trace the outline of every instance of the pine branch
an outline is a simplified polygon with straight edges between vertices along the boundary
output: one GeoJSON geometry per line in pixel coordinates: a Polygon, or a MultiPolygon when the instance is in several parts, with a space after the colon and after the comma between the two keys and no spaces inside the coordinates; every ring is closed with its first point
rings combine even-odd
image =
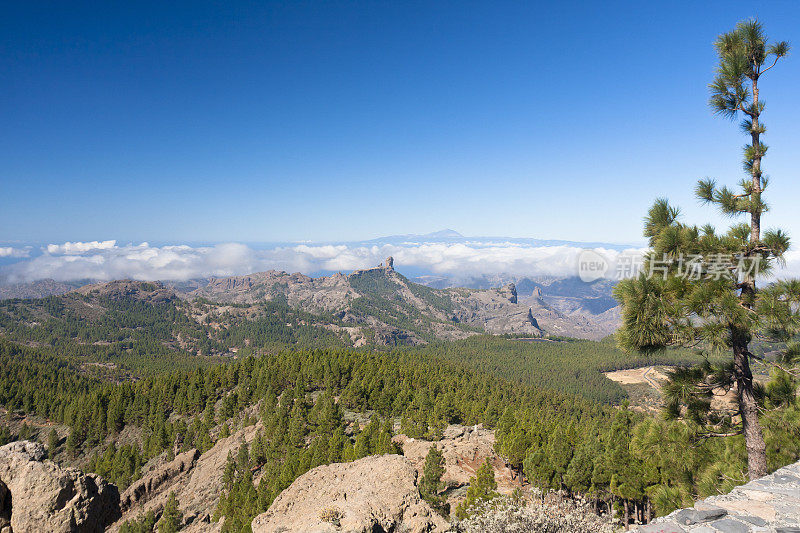
{"type": "Polygon", "coordinates": [[[781,56],[776,56],[778,57],[775,57],[773,64],[768,67],[765,69],[759,71],[758,76],[759,76],[771,69],[776,65],[781,56]]]}
{"type": "Polygon", "coordinates": [[[763,364],[768,365],[781,370],[794,377],[800,377],[800,371],[793,369],[790,370],[775,362],[768,360],[762,356],[758,356],[748,351],[745,354],[763,364]]]}
{"type": "Polygon", "coordinates": [[[696,438],[703,439],[723,437],[731,437],[743,434],[741,429],[733,432],[719,433],[713,432],[715,433],[708,433],[697,435],[696,438]]]}

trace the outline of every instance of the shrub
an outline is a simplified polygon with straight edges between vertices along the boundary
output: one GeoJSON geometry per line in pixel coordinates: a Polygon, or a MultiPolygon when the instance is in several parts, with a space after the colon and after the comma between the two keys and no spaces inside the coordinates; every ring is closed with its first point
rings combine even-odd
{"type": "Polygon", "coordinates": [[[600,533],[612,533],[614,528],[608,519],[597,516],[588,505],[569,501],[557,504],[528,503],[521,499],[503,496],[490,501],[479,503],[472,508],[469,518],[460,522],[456,526],[457,531],[465,533],[600,533]]]}
{"type": "Polygon", "coordinates": [[[340,527],[340,522],[344,515],[340,510],[334,507],[324,509],[320,512],[319,519],[332,524],[337,527],[340,527]]]}

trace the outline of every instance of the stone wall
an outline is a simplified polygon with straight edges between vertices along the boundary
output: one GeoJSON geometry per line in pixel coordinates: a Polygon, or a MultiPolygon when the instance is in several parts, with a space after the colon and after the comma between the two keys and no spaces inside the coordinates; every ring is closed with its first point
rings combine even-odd
{"type": "Polygon", "coordinates": [[[722,532],[727,533],[767,532],[778,533],[800,533],[800,462],[779,469],[772,474],[737,487],[728,494],[710,497],[696,502],[692,508],[679,510],[672,513],[636,530],[640,533],[708,533],[722,532]]]}

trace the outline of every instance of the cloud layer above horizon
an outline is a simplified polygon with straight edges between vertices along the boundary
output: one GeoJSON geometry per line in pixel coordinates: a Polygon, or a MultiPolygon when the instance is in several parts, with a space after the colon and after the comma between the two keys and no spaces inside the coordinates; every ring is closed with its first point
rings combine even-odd
{"type": "MultiPolygon", "coordinates": [[[[344,272],[376,266],[388,256],[393,256],[396,268],[401,272],[425,273],[463,279],[485,275],[540,276],[577,276],[579,256],[587,249],[576,246],[537,246],[507,242],[409,242],[398,244],[296,244],[260,250],[240,243],[224,243],[211,246],[166,245],[156,247],[147,243],[119,245],[113,241],[69,242],[44,246],[39,255],[31,256],[29,249],[0,248],[0,256],[19,258],[16,262],[0,267],[0,282],[19,283],[48,279],[59,281],[124,279],[185,281],[191,279],[240,275],[272,269],[310,274],[339,271],[344,272]]],[[[605,277],[614,278],[622,256],[638,256],[644,251],[640,249],[619,250],[592,248],[610,264],[605,277]]],[[[787,253],[787,267],[779,273],[780,277],[800,275],[800,251],[787,253]]]]}

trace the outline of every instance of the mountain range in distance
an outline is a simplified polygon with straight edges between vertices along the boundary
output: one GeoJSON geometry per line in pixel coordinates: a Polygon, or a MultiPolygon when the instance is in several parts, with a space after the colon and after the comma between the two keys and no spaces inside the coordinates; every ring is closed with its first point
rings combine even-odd
{"type": "MultiPolygon", "coordinates": [[[[572,275],[555,276],[551,275],[526,276],[506,273],[468,274],[444,274],[432,272],[417,265],[400,265],[405,276],[388,267],[358,270],[349,275],[327,271],[292,274],[275,270],[220,278],[196,278],[183,281],[161,280],[182,298],[206,298],[213,301],[253,304],[261,299],[284,301],[295,308],[311,313],[339,314],[338,320],[373,328],[379,342],[421,343],[437,338],[460,338],[475,331],[535,336],[548,335],[598,339],[613,333],[619,325],[619,309],[612,295],[615,281],[603,279],[587,283],[572,275]]],[[[426,234],[391,235],[364,241],[341,243],[350,246],[408,246],[439,243],[489,246],[507,244],[536,247],[556,246],[624,250],[631,246],[607,243],[501,237],[466,237],[450,228],[426,234]]],[[[43,279],[25,283],[4,283],[0,274],[0,299],[32,299],[69,293],[82,286],[100,281],[88,279],[65,281],[43,279]]],[[[253,249],[283,246],[282,244],[253,244],[253,249]]]]}
{"type": "MultiPolygon", "coordinates": [[[[260,302],[277,302],[316,317],[316,326],[347,333],[354,346],[367,345],[423,344],[437,340],[455,340],[479,333],[504,334],[533,337],[554,336],[598,339],[613,333],[619,323],[619,309],[610,294],[614,284],[607,279],[585,284],[577,278],[536,277],[527,279],[500,275],[472,277],[466,286],[457,284],[455,280],[439,276],[407,278],[395,270],[392,258],[388,258],[385,264],[373,268],[357,270],[348,275],[337,273],[329,276],[313,277],[298,273],[292,274],[275,270],[239,276],[190,280],[183,282],[163,282],[163,286],[182,300],[257,307],[260,302]]],[[[0,299],[17,298],[29,299],[70,293],[83,284],[41,280],[33,283],[0,286],[0,299]]],[[[86,285],[79,289],[81,293],[96,291],[117,295],[121,286],[137,288],[137,284],[120,286],[128,281],[86,285]]]]}

